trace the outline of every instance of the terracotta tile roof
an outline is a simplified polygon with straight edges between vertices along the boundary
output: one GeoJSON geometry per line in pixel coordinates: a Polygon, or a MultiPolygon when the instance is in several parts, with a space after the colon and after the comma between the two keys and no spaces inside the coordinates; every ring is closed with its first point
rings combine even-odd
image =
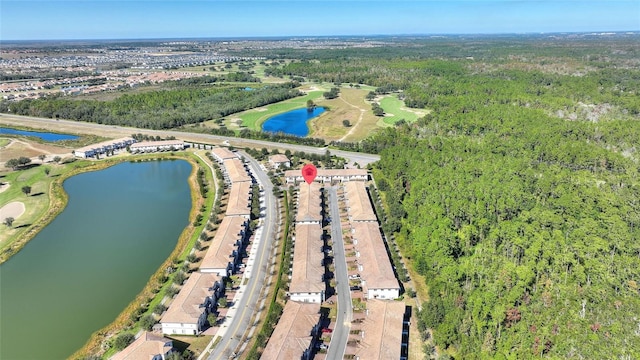
{"type": "Polygon", "coordinates": [[[211,152],[218,160],[222,161],[226,159],[230,159],[237,158],[237,155],[233,152],[226,148],[222,147],[217,147],[213,149],[212,148],[211,152]]]}
{"type": "Polygon", "coordinates": [[[322,220],[321,209],[321,192],[320,194],[321,184],[314,182],[310,184],[304,183],[300,184],[298,196],[298,206],[296,218],[296,222],[321,222],[322,220]]]}
{"type": "Polygon", "coordinates": [[[365,183],[361,182],[348,182],[344,184],[345,193],[348,203],[348,213],[352,221],[377,221],[377,218],[372,208],[372,206],[365,183]]]}
{"type": "Polygon", "coordinates": [[[277,154],[269,157],[269,161],[273,163],[285,163],[290,161],[288,157],[282,154],[277,154]]]}
{"type": "Polygon", "coordinates": [[[262,354],[261,359],[274,360],[285,360],[300,359],[306,349],[310,349],[312,338],[311,333],[314,327],[320,321],[320,305],[311,303],[300,303],[292,301],[288,301],[283,309],[283,313],[266,346],[262,354]]]}
{"type": "Polygon", "coordinates": [[[193,272],[185,283],[178,294],[170,305],[168,309],[162,317],[160,323],[197,323],[199,316],[205,311],[199,306],[203,303],[207,296],[211,296],[213,292],[209,290],[219,278],[216,274],[210,273],[193,272]]]}
{"type": "Polygon", "coordinates": [[[232,159],[227,159],[223,161],[226,173],[228,174],[229,179],[233,184],[234,182],[251,181],[252,179],[248,174],[243,162],[237,158],[232,159]]]}
{"type": "Polygon", "coordinates": [[[369,300],[367,303],[367,315],[362,324],[361,329],[364,333],[356,350],[355,355],[361,359],[400,359],[401,351],[403,323],[405,310],[405,305],[403,302],[379,300],[369,300]]]}
{"type": "Polygon", "coordinates": [[[366,288],[385,289],[391,289],[400,288],[393,271],[377,222],[356,222],[352,224],[354,230],[353,237],[357,242],[354,247],[361,254],[357,259],[358,263],[364,267],[360,272],[362,279],[367,281],[363,288],[366,294],[366,288]]]}
{"type": "Polygon", "coordinates": [[[149,332],[145,331],[131,344],[121,351],[113,355],[109,360],[147,360],[151,359],[155,356],[164,354],[172,349],[172,340],[149,332]]]}
{"type": "Polygon", "coordinates": [[[236,241],[241,239],[240,232],[245,229],[246,218],[235,216],[226,216],[222,220],[200,265],[200,270],[213,269],[222,269],[226,268],[229,262],[233,260],[232,253],[236,248],[236,241]]]}
{"type": "Polygon", "coordinates": [[[243,216],[250,216],[251,212],[251,203],[250,198],[252,190],[252,183],[246,181],[242,182],[232,183],[229,195],[226,213],[227,216],[232,216],[236,215],[243,216]]]}
{"type": "Polygon", "coordinates": [[[295,229],[295,242],[293,254],[293,260],[292,277],[289,290],[290,293],[305,293],[309,292],[313,293],[322,292],[326,289],[323,279],[324,269],[322,262],[324,257],[322,235],[322,229],[319,224],[296,224],[295,229]]]}

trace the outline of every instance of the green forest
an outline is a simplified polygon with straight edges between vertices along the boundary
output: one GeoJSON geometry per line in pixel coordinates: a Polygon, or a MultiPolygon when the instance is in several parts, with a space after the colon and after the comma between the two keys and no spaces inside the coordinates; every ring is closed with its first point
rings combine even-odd
{"type": "MultiPolygon", "coordinates": [[[[339,68],[341,79],[355,80],[372,73],[387,74],[385,82],[405,91],[408,104],[432,108],[432,113],[412,124],[404,123],[377,133],[363,144],[381,151],[381,161],[373,166],[374,178],[384,195],[388,213],[382,228],[393,235],[413,269],[425,276],[430,298],[419,313],[419,326],[425,339],[430,328],[436,347],[425,345],[427,353],[463,359],[482,358],[640,358],[639,284],[640,276],[640,190],[636,148],[640,133],[639,100],[640,73],[627,56],[631,52],[638,54],[639,46],[625,48],[622,58],[609,57],[606,63],[590,64],[599,54],[573,56],[571,47],[551,58],[544,56],[523,62],[519,53],[511,54],[512,61],[479,62],[465,58],[379,61],[377,68],[358,67],[355,59],[305,62],[287,67],[295,75],[321,78],[339,68]]],[[[373,64],[375,60],[362,58],[361,62],[373,64]]],[[[615,44],[606,56],[616,52],[615,44]]]]}
{"type": "Polygon", "coordinates": [[[209,77],[182,80],[163,89],[132,94],[125,93],[111,101],[103,101],[60,97],[25,100],[18,102],[0,102],[0,112],[10,112],[16,114],[52,118],[59,118],[113,125],[119,125],[153,129],[168,129],[219,118],[242,111],[289,99],[301,95],[296,88],[299,84],[292,82],[275,85],[256,84],[253,77],[234,74],[226,76],[225,81],[251,81],[252,91],[247,91],[243,85],[224,83],[218,85],[218,77],[209,77]]]}

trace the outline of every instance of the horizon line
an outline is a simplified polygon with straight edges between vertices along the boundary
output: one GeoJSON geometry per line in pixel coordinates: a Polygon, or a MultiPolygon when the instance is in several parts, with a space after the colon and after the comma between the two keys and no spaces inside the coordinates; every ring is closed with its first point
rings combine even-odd
{"type": "Polygon", "coordinates": [[[172,40],[210,40],[259,39],[282,39],[305,38],[333,38],[366,37],[423,37],[446,36],[502,36],[553,35],[569,35],[573,34],[594,35],[603,35],[640,34],[640,29],[634,30],[617,30],[609,31],[603,30],[581,31],[551,31],[529,32],[499,32],[493,33],[489,32],[485,33],[480,32],[476,33],[421,33],[375,34],[335,34],[331,35],[327,34],[323,35],[249,35],[227,36],[195,36],[173,37],[152,37],[110,38],[71,38],[49,39],[0,39],[6,45],[7,42],[39,42],[88,41],[149,41],[172,40]]]}

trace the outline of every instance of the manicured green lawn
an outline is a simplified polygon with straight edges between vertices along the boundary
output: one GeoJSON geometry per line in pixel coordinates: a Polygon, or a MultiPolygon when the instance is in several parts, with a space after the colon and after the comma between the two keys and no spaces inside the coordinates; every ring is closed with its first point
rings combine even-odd
{"type": "Polygon", "coordinates": [[[419,118],[427,114],[429,111],[425,109],[410,109],[406,108],[404,102],[398,99],[397,95],[385,96],[380,102],[380,105],[384,110],[386,114],[393,114],[393,116],[384,116],[383,122],[386,124],[392,125],[399,121],[403,119],[408,122],[414,122],[419,118]]]}
{"type": "Polygon", "coordinates": [[[302,97],[296,98],[273,104],[260,108],[259,110],[255,109],[248,110],[237,115],[243,121],[243,125],[253,130],[260,131],[262,123],[270,117],[280,113],[303,107],[306,107],[306,102],[310,99],[315,101],[321,98],[323,91],[312,91],[302,97]]]}

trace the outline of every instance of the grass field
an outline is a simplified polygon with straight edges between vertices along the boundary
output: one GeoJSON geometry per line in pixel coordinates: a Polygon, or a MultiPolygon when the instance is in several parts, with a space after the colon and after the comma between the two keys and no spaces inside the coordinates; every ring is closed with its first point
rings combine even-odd
{"type": "Polygon", "coordinates": [[[386,115],[382,120],[385,125],[392,125],[403,119],[409,123],[413,122],[429,113],[429,110],[423,109],[412,109],[405,107],[404,102],[395,95],[385,96],[380,102],[380,106],[384,109],[386,115]]]}
{"type": "MultiPolygon", "coordinates": [[[[14,171],[0,175],[0,182],[6,183],[10,186],[0,194],[0,208],[11,202],[17,201],[25,204],[25,211],[20,217],[16,218],[11,228],[3,224],[0,227],[0,263],[6,261],[13,252],[25,244],[17,242],[27,237],[29,233],[37,233],[46,223],[43,218],[49,209],[52,199],[56,198],[57,194],[51,194],[53,181],[61,174],[85,162],[76,162],[71,164],[61,165],[52,164],[36,165],[24,170],[14,171]],[[23,186],[31,186],[31,191],[28,196],[21,191],[23,186]],[[45,167],[50,170],[49,176],[45,174],[45,167]]],[[[63,200],[58,199],[57,203],[63,200]]]]}
{"type": "MultiPolygon", "coordinates": [[[[341,88],[340,95],[342,106],[348,109],[353,109],[357,110],[357,116],[350,120],[351,126],[346,134],[342,137],[334,140],[355,142],[359,141],[367,137],[379,127],[377,124],[379,118],[373,115],[370,103],[365,100],[365,97],[370,90],[366,89],[346,88],[341,88]]],[[[342,127],[342,117],[337,119],[338,126],[342,127]]],[[[341,107],[336,107],[335,113],[338,114],[341,107]]]]}
{"type": "Polygon", "coordinates": [[[10,140],[5,138],[0,138],[0,147],[3,147],[9,144],[10,140]]]}
{"type": "MultiPolygon", "coordinates": [[[[322,91],[311,91],[304,96],[269,105],[260,108],[248,110],[231,116],[226,119],[226,126],[230,129],[238,129],[236,122],[238,120],[242,120],[242,124],[243,126],[253,130],[260,131],[262,123],[270,117],[281,113],[299,108],[306,107],[307,100],[312,100],[315,102],[322,97],[322,91]]],[[[213,126],[212,122],[207,122],[206,125],[213,126]]]]}

